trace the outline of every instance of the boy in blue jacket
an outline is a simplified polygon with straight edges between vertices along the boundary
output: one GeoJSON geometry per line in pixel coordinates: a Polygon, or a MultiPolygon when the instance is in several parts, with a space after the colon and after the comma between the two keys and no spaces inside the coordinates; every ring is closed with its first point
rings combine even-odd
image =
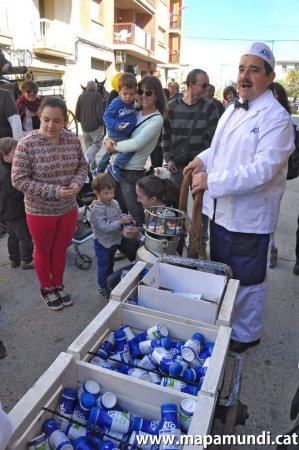
{"type": "MultiPolygon", "coordinates": [[[[119,96],[110,103],[103,116],[104,122],[108,133],[108,137],[113,139],[116,143],[129,137],[135,127],[136,119],[134,105],[134,98],[136,94],[137,86],[137,82],[135,76],[130,73],[124,73],[119,79],[119,96]]],[[[114,160],[112,165],[109,166],[109,173],[118,181],[120,181],[121,175],[121,170],[132,157],[134,153],[130,152],[131,153],[119,153],[114,160]]],[[[108,165],[111,154],[107,151],[103,156],[98,165],[97,172],[104,172],[108,165]]]]}

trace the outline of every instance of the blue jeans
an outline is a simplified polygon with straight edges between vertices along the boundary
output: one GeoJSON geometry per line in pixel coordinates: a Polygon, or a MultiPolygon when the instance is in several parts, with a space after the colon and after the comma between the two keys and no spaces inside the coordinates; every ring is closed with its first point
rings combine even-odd
{"type": "MultiPolygon", "coordinates": [[[[128,163],[134,154],[133,152],[127,153],[118,153],[113,161],[113,166],[115,166],[121,169],[128,163]]],[[[97,169],[97,173],[105,172],[105,170],[107,167],[109,163],[110,157],[112,156],[110,152],[106,152],[99,161],[97,169]]]]}
{"type": "Polygon", "coordinates": [[[109,275],[113,274],[114,261],[114,257],[117,249],[124,253],[130,262],[135,260],[137,251],[139,247],[139,243],[138,240],[132,239],[128,239],[123,237],[121,242],[119,245],[115,245],[109,248],[107,248],[100,244],[96,238],[94,241],[94,245],[95,253],[97,258],[97,262],[98,284],[100,288],[107,288],[107,279],[109,275]]]}
{"type": "Polygon", "coordinates": [[[132,216],[136,223],[136,226],[143,226],[144,220],[144,210],[141,204],[137,201],[136,188],[136,183],[139,179],[145,175],[145,170],[122,170],[120,183],[123,195],[129,212],[132,216]]]}
{"type": "Polygon", "coordinates": [[[106,248],[102,245],[95,238],[94,243],[95,252],[97,259],[97,268],[98,284],[100,288],[107,288],[107,279],[109,275],[113,273],[114,262],[114,258],[117,248],[117,244],[109,248],[106,248]]]}

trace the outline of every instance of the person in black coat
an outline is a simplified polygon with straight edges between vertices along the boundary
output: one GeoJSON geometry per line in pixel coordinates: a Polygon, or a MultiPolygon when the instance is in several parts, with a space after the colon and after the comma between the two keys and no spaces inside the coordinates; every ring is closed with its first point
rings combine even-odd
{"type": "Polygon", "coordinates": [[[8,239],[7,243],[9,256],[12,268],[16,268],[22,264],[22,269],[31,269],[34,267],[32,262],[33,246],[32,240],[28,228],[26,220],[24,204],[24,194],[13,187],[11,181],[11,170],[13,157],[18,141],[9,137],[0,139],[0,221],[6,224],[8,235],[8,239]]]}

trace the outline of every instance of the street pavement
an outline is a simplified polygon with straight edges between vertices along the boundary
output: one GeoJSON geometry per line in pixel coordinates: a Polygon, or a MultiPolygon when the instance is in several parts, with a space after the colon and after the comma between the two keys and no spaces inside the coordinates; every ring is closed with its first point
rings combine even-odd
{"type": "MultiPolygon", "coordinates": [[[[11,269],[6,248],[7,235],[0,237],[0,338],[6,344],[7,356],[0,360],[0,397],[4,410],[9,411],[50,365],[61,351],[66,351],[68,347],[108,302],[97,294],[96,261],[91,240],[81,246],[82,250],[91,256],[93,261],[91,268],[85,271],[81,270],[76,266],[74,248],[70,246],[67,253],[67,265],[65,275],[65,285],[73,294],[74,305],[59,312],[48,311],[42,303],[34,270],[11,269]]],[[[291,273],[295,260],[294,250],[295,246],[296,221],[299,210],[299,179],[287,182],[287,187],[283,198],[279,221],[275,236],[275,240],[279,253],[277,266],[269,271],[269,289],[266,308],[264,332],[260,346],[249,349],[243,356],[243,376],[240,400],[248,406],[249,418],[244,426],[235,427],[235,434],[259,434],[263,431],[271,431],[273,436],[286,432],[291,428],[289,413],[291,401],[298,384],[299,300],[299,277],[291,273]]],[[[125,259],[117,262],[116,268],[126,264],[125,259]]],[[[248,448],[243,446],[235,446],[234,449],[248,448]]],[[[259,449],[261,445],[247,447],[259,449]]],[[[275,448],[272,446],[264,446],[263,448],[275,448]]]]}

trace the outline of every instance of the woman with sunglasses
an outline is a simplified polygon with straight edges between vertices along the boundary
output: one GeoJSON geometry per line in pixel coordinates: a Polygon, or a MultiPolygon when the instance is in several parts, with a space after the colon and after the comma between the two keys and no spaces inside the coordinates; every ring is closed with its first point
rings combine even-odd
{"type": "Polygon", "coordinates": [[[28,80],[23,83],[21,88],[22,94],[16,101],[17,108],[21,119],[23,131],[28,132],[40,128],[40,120],[39,116],[41,103],[41,98],[37,95],[38,91],[38,87],[36,83],[32,81],[28,80]]]}
{"type": "MultiPolygon", "coordinates": [[[[144,213],[142,205],[138,202],[135,187],[137,182],[145,173],[144,167],[148,158],[156,146],[164,121],[164,115],[167,103],[162,86],[158,78],[147,74],[138,84],[138,93],[140,100],[141,110],[136,113],[137,123],[129,139],[117,143],[112,139],[106,139],[104,143],[105,150],[113,154],[117,152],[135,152],[131,159],[124,167],[121,173],[120,187],[126,203],[128,210],[134,219],[137,226],[142,226],[144,219],[144,213]]],[[[118,201],[119,193],[119,185],[115,193],[115,197],[118,201]]]]}

